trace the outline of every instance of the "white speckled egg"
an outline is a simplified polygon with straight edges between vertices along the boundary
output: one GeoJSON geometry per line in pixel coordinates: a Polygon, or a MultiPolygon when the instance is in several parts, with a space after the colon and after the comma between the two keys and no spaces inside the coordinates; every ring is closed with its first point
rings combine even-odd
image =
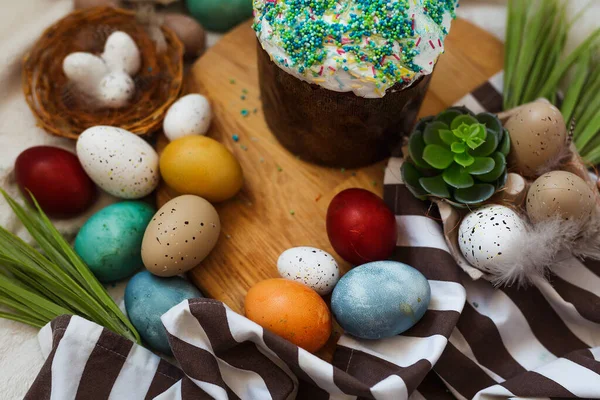
{"type": "Polygon", "coordinates": [[[123,72],[133,77],[139,70],[141,66],[141,57],[139,49],[134,40],[127,33],[120,31],[114,31],[108,38],[105,44],[104,51],[101,56],[111,72],[123,72]]]}
{"type": "Polygon", "coordinates": [[[112,72],[103,77],[98,88],[98,97],[102,106],[110,108],[120,108],[126,106],[135,92],[135,84],[130,76],[123,72],[112,72]]]}
{"type": "Polygon", "coordinates": [[[165,117],[163,124],[163,129],[166,136],[170,141],[186,136],[193,135],[204,135],[208,130],[211,122],[212,114],[211,106],[207,98],[199,94],[190,94],[179,98],[169,109],[165,117]]]}
{"type": "Polygon", "coordinates": [[[63,61],[63,70],[68,79],[76,85],[83,92],[91,96],[96,96],[99,85],[103,78],[109,71],[107,66],[101,58],[89,53],[81,52],[76,52],[68,55],[63,61]]]}
{"type": "Polygon", "coordinates": [[[157,186],[160,180],[158,163],[159,158],[155,150],[146,142],[138,136],[123,129],[109,126],[96,126],[86,130],[79,136],[76,147],[77,155],[85,171],[95,183],[107,192],[117,197],[127,199],[134,199],[141,198],[151,193],[157,186]]]}
{"type": "Polygon", "coordinates": [[[330,254],[322,250],[311,247],[295,247],[287,250],[280,255],[277,264],[279,274],[282,278],[296,281],[304,284],[310,287],[321,295],[327,295],[332,291],[340,278],[339,269],[337,262],[330,254]]]}
{"type": "Polygon", "coordinates": [[[200,197],[192,195],[184,195],[172,199],[160,208],[147,227],[143,238],[141,252],[143,263],[149,271],[158,276],[169,277],[184,273],[198,265],[212,250],[218,241],[221,226],[218,214],[214,207],[206,200],[200,197]]]}
{"type": "Polygon", "coordinates": [[[488,205],[474,211],[465,216],[459,228],[458,239],[461,252],[468,262],[476,268],[489,272],[489,268],[504,255],[514,251],[515,246],[519,246],[518,239],[527,229],[526,223],[517,213],[507,207],[499,205],[488,205]]]}

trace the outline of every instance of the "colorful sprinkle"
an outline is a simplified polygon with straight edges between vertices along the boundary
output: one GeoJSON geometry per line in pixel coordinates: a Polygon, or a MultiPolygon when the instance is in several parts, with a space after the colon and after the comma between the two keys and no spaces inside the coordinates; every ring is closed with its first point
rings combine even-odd
{"type": "Polygon", "coordinates": [[[234,142],[238,142],[239,140],[239,136],[237,134],[233,134],[235,135],[232,135],[232,138],[234,142]]]}
{"type": "MultiPolygon", "coordinates": [[[[334,71],[334,75],[343,72],[353,74],[351,78],[344,75],[345,80],[357,79],[364,83],[375,83],[379,92],[385,95],[385,90],[397,82],[415,79],[429,60],[437,57],[441,51],[443,38],[447,35],[445,16],[454,17],[458,0],[397,0],[392,2],[383,0],[254,0],[255,19],[253,27],[262,42],[282,51],[272,57],[274,62],[285,68],[291,68],[312,82],[337,86],[339,79],[316,80],[322,78],[326,69],[334,71]],[[432,32],[436,41],[440,44],[438,50],[431,39],[421,48],[421,35],[425,31],[432,32]],[[415,58],[424,51],[432,52],[431,56],[417,62],[415,58]],[[369,76],[360,72],[369,69],[369,76]],[[428,50],[430,44],[434,51],[428,50]],[[374,78],[374,82],[366,78],[374,78]]],[[[356,87],[343,82],[344,86],[356,87]]]]}
{"type": "Polygon", "coordinates": [[[249,115],[249,111],[247,109],[243,109],[241,110],[241,114],[243,117],[247,117],[249,115]]]}

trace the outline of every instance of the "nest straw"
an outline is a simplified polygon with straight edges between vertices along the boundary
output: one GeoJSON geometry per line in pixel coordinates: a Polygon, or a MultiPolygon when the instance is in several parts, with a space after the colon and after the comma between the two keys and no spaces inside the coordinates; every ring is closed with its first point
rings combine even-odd
{"type": "Polygon", "coordinates": [[[40,127],[53,135],[75,139],[87,128],[99,125],[117,126],[138,135],[146,135],[158,129],[168,108],[179,96],[183,83],[183,45],[174,32],[165,26],[161,26],[168,48],[159,53],[154,42],[145,30],[145,26],[138,22],[134,12],[110,7],[97,7],[73,12],[46,30],[24,59],[22,81],[25,97],[40,127]],[[74,94],[74,89],[62,70],[62,63],[67,54],[80,51],[101,54],[108,35],[117,30],[125,32],[135,41],[141,53],[142,65],[140,71],[134,78],[136,93],[127,106],[117,109],[102,109],[94,108],[74,94]]]}

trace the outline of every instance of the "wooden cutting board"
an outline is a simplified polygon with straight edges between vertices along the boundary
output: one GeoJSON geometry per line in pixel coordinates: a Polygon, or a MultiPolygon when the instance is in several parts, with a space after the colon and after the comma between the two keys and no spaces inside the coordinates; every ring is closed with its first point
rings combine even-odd
{"type": "MultiPolygon", "coordinates": [[[[324,250],[336,256],[344,273],[350,266],[341,260],[332,249],[326,235],[325,218],[329,201],[339,192],[350,187],[362,187],[382,196],[385,162],[357,170],[330,169],[305,163],[281,147],[268,129],[262,114],[257,72],[255,35],[248,21],[229,33],[196,62],[191,71],[190,91],[204,94],[211,100],[215,117],[208,135],[226,145],[235,155],[242,165],[246,181],[243,190],[232,200],[216,205],[223,226],[219,242],[207,259],[190,273],[190,277],[206,296],[223,301],[235,311],[243,314],[243,303],[247,290],[254,284],[265,279],[278,277],[276,263],[279,256],[286,249],[297,246],[313,246],[324,250]],[[233,135],[240,137],[238,142],[233,141],[233,135]]],[[[429,91],[420,113],[425,116],[437,113],[448,107],[501,70],[503,63],[503,44],[486,32],[461,19],[455,21],[446,42],[446,53],[441,58],[435,70],[429,91]]],[[[159,207],[177,194],[163,185],[157,193],[159,207]]],[[[159,151],[167,144],[166,139],[161,135],[157,146],[159,151]]],[[[334,339],[321,355],[328,359],[334,339]]]]}

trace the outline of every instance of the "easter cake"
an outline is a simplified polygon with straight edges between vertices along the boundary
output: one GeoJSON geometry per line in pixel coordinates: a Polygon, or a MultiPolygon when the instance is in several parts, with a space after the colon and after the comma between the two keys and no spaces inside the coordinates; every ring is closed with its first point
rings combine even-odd
{"type": "Polygon", "coordinates": [[[363,166],[385,158],[405,134],[410,132],[428,87],[431,75],[438,58],[444,51],[444,43],[457,7],[457,0],[338,1],[330,0],[311,1],[269,0],[254,0],[254,28],[260,45],[258,49],[259,76],[264,113],[269,126],[282,145],[303,159],[330,166],[351,167],[363,166]]]}

